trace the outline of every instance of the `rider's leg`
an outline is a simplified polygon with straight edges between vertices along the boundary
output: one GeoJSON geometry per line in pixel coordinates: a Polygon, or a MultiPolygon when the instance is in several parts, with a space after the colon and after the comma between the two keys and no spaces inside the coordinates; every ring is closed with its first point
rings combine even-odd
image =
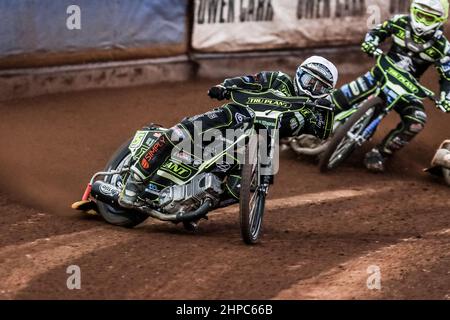
{"type": "Polygon", "coordinates": [[[230,173],[227,177],[227,178],[225,182],[225,191],[222,197],[224,201],[228,201],[231,203],[240,201],[239,200],[240,195],[241,175],[241,171],[240,166],[237,165],[230,173]]]}
{"type": "Polygon", "coordinates": [[[377,85],[378,72],[376,68],[375,68],[351,82],[342,86],[341,88],[337,90],[332,93],[332,100],[336,107],[336,111],[339,112],[347,110],[356,104],[361,102],[375,92],[377,85]]]}
{"type": "Polygon", "coordinates": [[[182,137],[182,133],[178,127],[173,127],[163,134],[151,145],[147,151],[143,153],[130,169],[130,173],[122,191],[119,197],[119,202],[122,207],[133,207],[140,193],[144,191],[149,178],[153,175],[154,171],[171,155],[171,152],[175,144],[182,137]]]}
{"type": "Polygon", "coordinates": [[[399,105],[395,110],[400,114],[401,121],[395,129],[391,131],[379,145],[366,154],[365,163],[367,168],[372,171],[380,172],[384,171],[386,160],[410,142],[418,133],[422,131],[426,123],[427,117],[422,103],[417,100],[408,101],[408,106],[399,105]]]}

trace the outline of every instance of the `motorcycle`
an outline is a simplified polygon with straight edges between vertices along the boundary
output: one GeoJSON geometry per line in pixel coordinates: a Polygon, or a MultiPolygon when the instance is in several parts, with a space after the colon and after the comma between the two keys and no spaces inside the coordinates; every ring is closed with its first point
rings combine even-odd
{"type": "Polygon", "coordinates": [[[436,176],[440,176],[443,177],[447,185],[450,186],[450,140],[445,140],[440,146],[434,156],[431,162],[431,167],[424,169],[424,171],[436,176]]]}
{"type": "Polygon", "coordinates": [[[262,150],[268,150],[268,159],[273,159],[276,143],[279,121],[282,114],[287,111],[286,107],[306,104],[294,97],[285,97],[272,90],[262,93],[257,93],[241,90],[232,90],[229,102],[248,109],[250,117],[243,117],[240,122],[234,129],[240,132],[235,140],[230,143],[223,150],[207,160],[195,163],[186,163],[171,157],[156,170],[145,190],[139,197],[139,204],[131,209],[122,208],[119,202],[119,195],[130,172],[130,168],[143,152],[146,152],[167,129],[159,125],[152,124],[136,132],[135,136],[120,146],[107,164],[104,170],[93,175],[84,193],[82,200],[73,204],[72,208],[84,211],[95,209],[107,223],[132,228],[150,218],[177,223],[182,223],[186,229],[196,231],[198,220],[207,218],[208,212],[239,202],[240,230],[243,241],[247,244],[256,244],[260,239],[265,203],[272,177],[264,172],[274,164],[270,161],[263,163],[262,150]],[[239,200],[224,198],[226,181],[230,174],[230,166],[224,165],[223,160],[226,154],[238,161],[241,179],[239,193],[239,200]],[[267,148],[262,148],[263,143],[267,148]]]}
{"type": "Polygon", "coordinates": [[[412,95],[416,98],[421,99],[427,98],[433,101],[440,110],[446,112],[439,104],[433,92],[422,85],[407,71],[396,65],[394,61],[380,50],[375,53],[378,67],[383,73],[383,80],[379,83],[375,93],[370,96],[362,103],[354,106],[350,109],[342,112],[336,115],[335,120],[334,132],[329,140],[323,143],[324,146],[320,158],[319,166],[321,172],[326,172],[334,169],[344,162],[354,151],[372,138],[381,122],[396,104],[403,97],[412,95]]]}
{"type": "Polygon", "coordinates": [[[344,162],[354,151],[372,138],[382,120],[402,97],[409,95],[413,95],[420,99],[429,98],[436,104],[438,108],[445,112],[443,108],[438,105],[434,93],[422,85],[408,72],[400,68],[386,55],[379,48],[374,55],[377,59],[377,64],[384,74],[383,82],[378,84],[378,89],[363,102],[335,115],[332,134],[327,140],[321,140],[313,136],[307,135],[302,135],[298,137],[286,139],[282,142],[285,147],[294,151],[297,155],[304,156],[313,156],[318,158],[320,171],[323,173],[334,169],[344,162]]]}

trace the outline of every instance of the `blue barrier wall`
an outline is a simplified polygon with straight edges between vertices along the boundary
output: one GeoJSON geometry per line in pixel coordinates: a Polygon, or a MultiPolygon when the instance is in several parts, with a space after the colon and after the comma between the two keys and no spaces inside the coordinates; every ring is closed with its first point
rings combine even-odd
{"type": "Polygon", "coordinates": [[[151,47],[155,45],[177,45],[187,43],[186,24],[187,9],[186,0],[0,0],[0,57],[17,54],[47,52],[71,52],[89,49],[137,48],[151,47]],[[66,21],[69,16],[66,12],[69,5],[78,5],[81,10],[81,30],[69,30],[66,26],[66,21]]]}

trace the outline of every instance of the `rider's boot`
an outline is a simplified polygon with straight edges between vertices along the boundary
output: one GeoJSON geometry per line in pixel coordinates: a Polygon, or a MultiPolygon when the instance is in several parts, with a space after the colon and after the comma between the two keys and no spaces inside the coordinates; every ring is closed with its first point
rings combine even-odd
{"type": "Polygon", "coordinates": [[[191,232],[195,232],[197,231],[199,227],[198,226],[198,221],[187,221],[183,222],[183,225],[186,230],[191,232]]]}
{"type": "Polygon", "coordinates": [[[137,173],[131,172],[121,193],[119,197],[118,201],[121,206],[125,208],[133,208],[135,205],[139,195],[145,190],[145,186],[144,182],[141,177],[137,173]]]}
{"type": "Polygon", "coordinates": [[[373,148],[372,150],[368,152],[365,156],[364,163],[366,167],[369,171],[380,173],[385,171],[385,165],[387,158],[387,157],[382,154],[378,148],[373,148]]]}

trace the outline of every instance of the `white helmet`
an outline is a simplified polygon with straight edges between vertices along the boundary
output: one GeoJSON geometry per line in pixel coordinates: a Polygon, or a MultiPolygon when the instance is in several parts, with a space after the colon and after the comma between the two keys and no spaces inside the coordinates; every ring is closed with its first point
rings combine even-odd
{"type": "Polygon", "coordinates": [[[413,0],[410,8],[411,26],[414,32],[418,35],[425,35],[433,33],[441,27],[446,21],[448,17],[449,5],[448,0],[413,0]]]}
{"type": "Polygon", "coordinates": [[[318,56],[312,56],[304,61],[298,68],[296,72],[294,84],[297,95],[305,94],[313,98],[317,99],[326,97],[336,85],[338,78],[338,71],[335,65],[325,58],[318,56]]]}

